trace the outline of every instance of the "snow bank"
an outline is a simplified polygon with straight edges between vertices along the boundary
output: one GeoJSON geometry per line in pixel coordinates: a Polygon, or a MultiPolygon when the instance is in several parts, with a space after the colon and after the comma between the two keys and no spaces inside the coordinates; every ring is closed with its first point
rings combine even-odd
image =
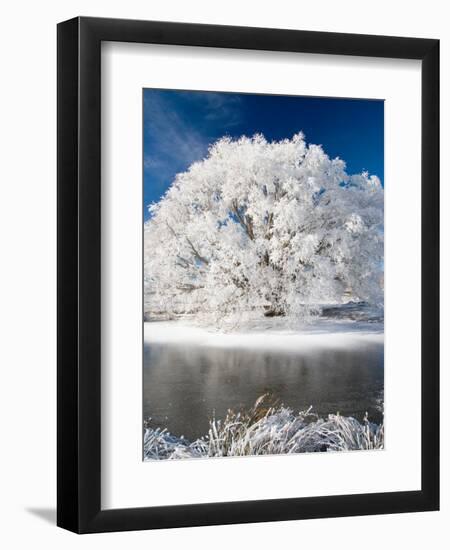
{"type": "Polygon", "coordinates": [[[278,319],[264,319],[241,331],[220,332],[211,328],[199,327],[191,321],[186,320],[158,321],[144,323],[144,339],[146,343],[228,348],[234,348],[279,349],[285,351],[297,351],[320,348],[347,348],[353,346],[372,344],[382,344],[384,340],[384,329],[382,323],[372,323],[341,320],[319,319],[314,323],[300,327],[296,330],[285,328],[278,319]]]}

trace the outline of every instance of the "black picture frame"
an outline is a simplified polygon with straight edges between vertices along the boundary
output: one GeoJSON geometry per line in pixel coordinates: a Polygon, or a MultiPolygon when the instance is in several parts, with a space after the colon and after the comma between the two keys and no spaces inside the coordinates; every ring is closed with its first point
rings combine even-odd
{"type": "Polygon", "coordinates": [[[58,153],[58,274],[58,329],[57,482],[57,525],[77,533],[85,533],[255,522],[438,510],[439,506],[439,40],[426,39],[177,23],[78,17],[58,24],[58,124],[57,131],[58,153]],[[101,162],[100,133],[101,122],[100,53],[102,41],[110,41],[312,53],[422,60],[422,234],[421,417],[421,491],[413,491],[216,503],[105,510],[101,510],[101,362],[101,256],[100,214],[101,210],[100,172],[101,162]]]}

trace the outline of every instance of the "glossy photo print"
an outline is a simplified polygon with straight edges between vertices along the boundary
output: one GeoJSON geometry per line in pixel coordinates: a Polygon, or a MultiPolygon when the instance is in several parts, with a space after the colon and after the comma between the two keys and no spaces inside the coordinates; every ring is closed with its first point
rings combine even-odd
{"type": "Polygon", "coordinates": [[[150,89],[143,89],[143,457],[145,461],[322,452],[383,450],[384,444],[384,100],[379,100],[150,89]]]}

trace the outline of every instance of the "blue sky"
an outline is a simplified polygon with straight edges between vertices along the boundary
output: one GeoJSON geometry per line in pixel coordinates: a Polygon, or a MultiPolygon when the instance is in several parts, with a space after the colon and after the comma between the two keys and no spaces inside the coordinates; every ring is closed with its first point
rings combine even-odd
{"type": "Polygon", "coordinates": [[[293,96],[281,96],[250,94],[143,89],[143,130],[144,218],[148,219],[147,205],[157,202],[171,184],[176,173],[186,170],[192,162],[203,159],[211,143],[225,135],[237,138],[243,135],[251,136],[261,132],[268,141],[289,138],[302,130],[308,143],[320,144],[331,158],[339,156],[347,163],[347,173],[356,173],[365,170],[378,176],[383,183],[384,167],[384,100],[345,99],[293,96]]]}

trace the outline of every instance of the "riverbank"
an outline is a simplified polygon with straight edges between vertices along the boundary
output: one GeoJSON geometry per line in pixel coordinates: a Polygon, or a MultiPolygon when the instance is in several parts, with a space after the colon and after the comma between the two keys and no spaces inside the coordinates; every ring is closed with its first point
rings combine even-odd
{"type": "Polygon", "coordinates": [[[337,320],[326,318],[320,318],[311,323],[292,328],[286,327],[283,319],[271,318],[264,318],[256,320],[239,330],[235,329],[225,332],[212,328],[199,326],[187,318],[167,321],[153,321],[144,323],[144,339],[146,343],[183,345],[240,349],[238,348],[263,349],[290,351],[323,348],[345,349],[349,347],[371,344],[382,344],[384,340],[384,326],[382,322],[373,322],[349,320],[337,320]]]}

